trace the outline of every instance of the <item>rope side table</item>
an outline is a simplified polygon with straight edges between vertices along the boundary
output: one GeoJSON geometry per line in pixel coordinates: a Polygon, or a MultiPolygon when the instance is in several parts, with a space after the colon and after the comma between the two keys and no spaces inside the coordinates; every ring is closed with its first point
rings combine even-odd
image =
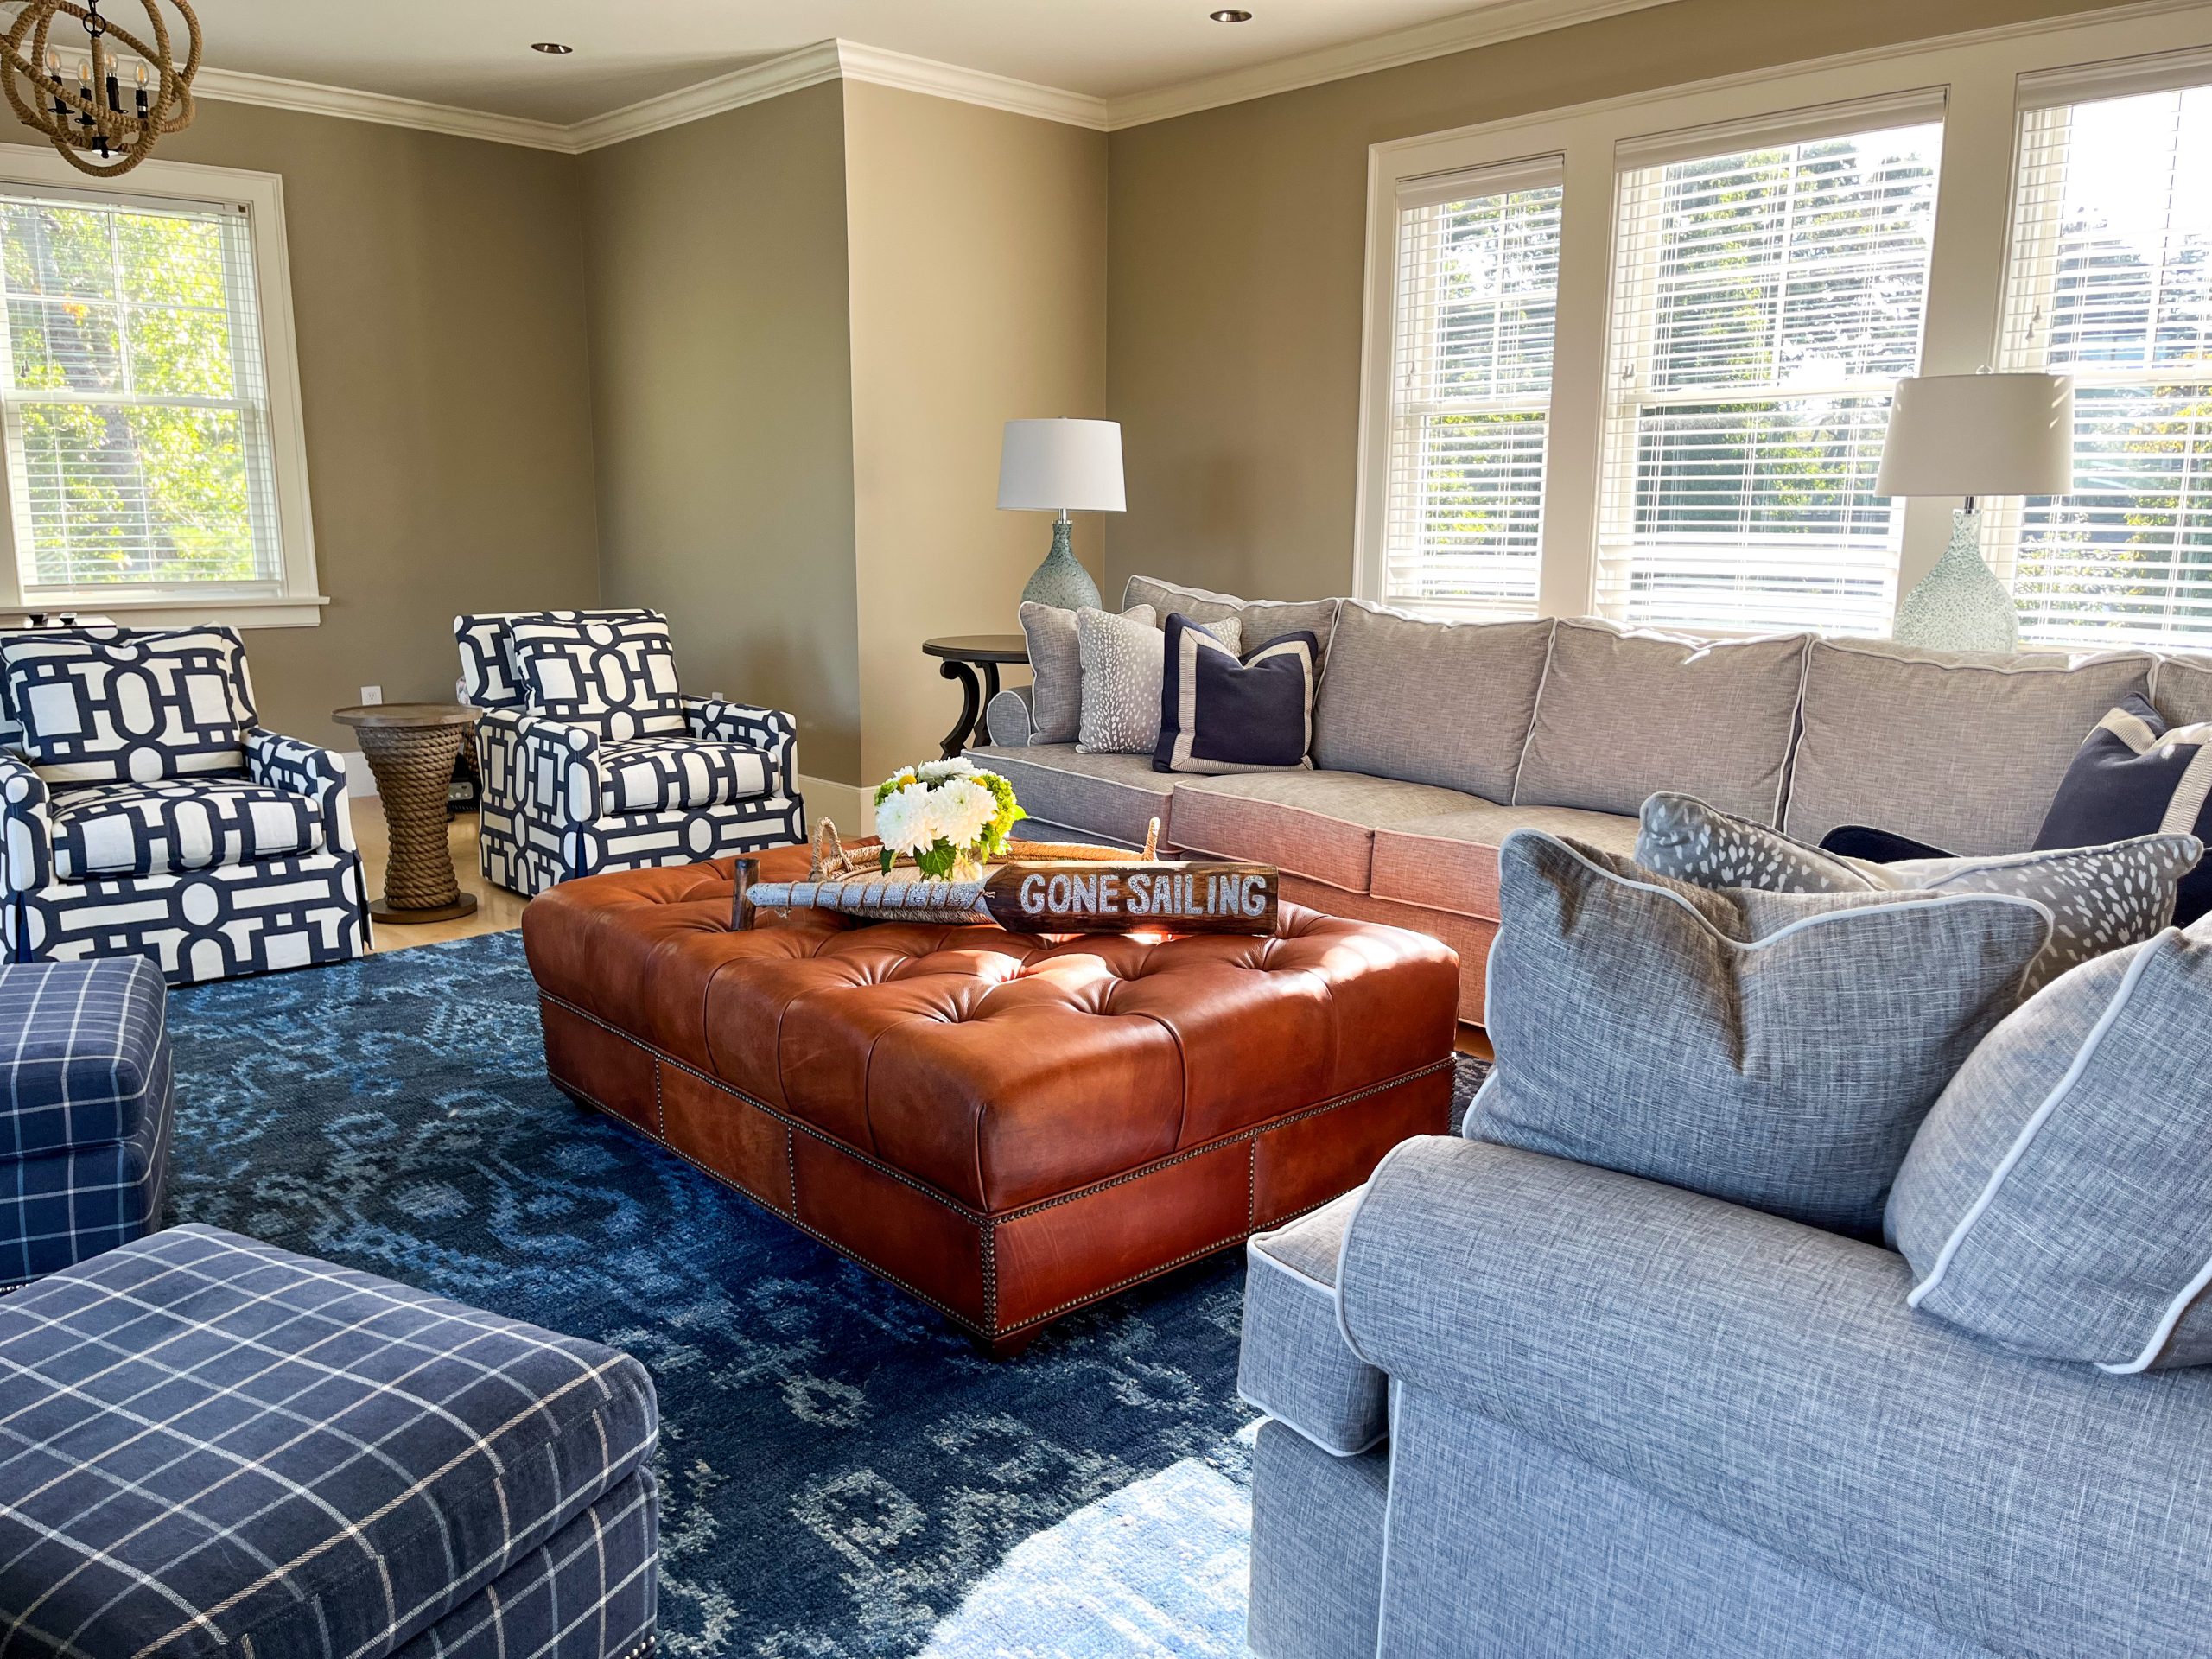
{"type": "Polygon", "coordinates": [[[376,922],[401,925],[440,922],[469,915],[477,909],[477,899],[459,891],[448,836],[448,792],[462,742],[480,716],[477,709],[456,704],[396,703],[334,710],[333,719],[359,731],[365,756],[378,785],[391,842],[385,895],[372,902],[370,914],[376,922]]]}

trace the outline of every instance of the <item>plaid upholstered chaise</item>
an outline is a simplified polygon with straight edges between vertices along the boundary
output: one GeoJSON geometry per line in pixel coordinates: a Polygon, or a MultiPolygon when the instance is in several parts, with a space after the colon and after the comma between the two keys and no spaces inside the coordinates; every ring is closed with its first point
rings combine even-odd
{"type": "Polygon", "coordinates": [[[352,959],[366,949],[367,919],[362,875],[348,813],[345,768],[335,753],[260,728],[241,641],[228,627],[148,631],[102,626],[0,635],[0,823],[6,832],[0,867],[0,930],[11,963],[134,955],[153,959],[173,985],[352,959]]]}
{"type": "Polygon", "coordinates": [[[788,713],[680,692],[664,617],[648,610],[602,610],[461,615],[454,620],[463,700],[485,711],[474,738],[482,776],[479,857],[487,880],[532,896],[569,879],[605,871],[694,863],[803,840],[805,816],[795,775],[795,723],[788,713]],[[536,664],[518,658],[518,637],[536,664]]]}
{"type": "Polygon", "coordinates": [[[632,1659],[652,1645],[657,1595],[656,1402],[649,1376],[631,1357],[214,1230],[191,1224],[124,1247],[0,1300],[0,1651],[9,1655],[289,1659],[632,1659]]]}
{"type": "Polygon", "coordinates": [[[164,1027],[165,995],[160,974],[143,958],[0,966],[0,1290],[49,1273],[140,1237],[157,1226],[167,1185],[173,1107],[171,1053],[164,1027]]]}

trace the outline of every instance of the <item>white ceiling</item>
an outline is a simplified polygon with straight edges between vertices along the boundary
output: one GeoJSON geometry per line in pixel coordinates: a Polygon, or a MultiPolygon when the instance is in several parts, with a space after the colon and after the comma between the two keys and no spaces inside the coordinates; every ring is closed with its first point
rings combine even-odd
{"type": "MultiPolygon", "coordinates": [[[[1526,0],[1241,0],[1254,19],[1238,26],[1212,23],[1205,14],[1224,0],[198,0],[208,64],[222,69],[302,80],[569,124],[833,37],[1102,98],[1116,98],[1497,8],[1522,14],[1535,9],[1526,0]],[[567,58],[533,54],[529,44],[550,39],[575,47],[567,58]]],[[[1562,21],[1585,8],[1575,0],[1557,0],[1562,21]]]]}

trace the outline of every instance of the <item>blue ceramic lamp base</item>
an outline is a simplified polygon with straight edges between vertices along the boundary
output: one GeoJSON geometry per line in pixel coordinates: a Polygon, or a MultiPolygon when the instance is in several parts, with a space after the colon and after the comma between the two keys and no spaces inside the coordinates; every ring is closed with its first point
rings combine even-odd
{"type": "Polygon", "coordinates": [[[1905,598],[1897,613],[1893,639],[1903,645],[1948,651],[2014,652],[2020,647],[2017,613],[2012,596],[1984,561],[1979,550],[1980,511],[1971,507],[1955,511],[1951,539],[1939,562],[1905,598]]]}
{"type": "Polygon", "coordinates": [[[1067,609],[1103,608],[1102,596],[1094,581],[1071,552],[1071,523],[1064,513],[1055,523],[1052,550],[1028,581],[1021,594],[1021,601],[1067,609]]]}

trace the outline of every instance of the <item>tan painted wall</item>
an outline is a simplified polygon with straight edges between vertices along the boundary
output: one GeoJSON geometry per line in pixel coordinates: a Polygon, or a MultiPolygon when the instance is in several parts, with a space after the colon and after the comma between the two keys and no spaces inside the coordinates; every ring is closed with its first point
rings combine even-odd
{"type": "Polygon", "coordinates": [[[1677,3],[1122,131],[1110,137],[1110,410],[1124,424],[1130,512],[1108,527],[1109,594],[1139,569],[1242,593],[1292,598],[1349,592],[1352,582],[1368,146],[1382,142],[1930,35],[2099,9],[2099,0],[1677,0],[1677,3]]]}
{"type": "MultiPolygon", "coordinates": [[[[862,716],[861,776],[871,783],[910,761],[931,758],[958,709],[958,694],[918,648],[927,636],[1018,630],[1019,591],[1051,543],[1047,515],[999,512],[995,505],[1002,423],[1012,416],[1106,416],[1106,139],[1102,134],[909,92],[852,82],[845,87],[862,716]]],[[[1095,518],[1077,527],[1077,556],[1099,571],[1099,525],[1095,518]]]]}
{"type": "MultiPolygon", "coordinates": [[[[320,583],[332,601],[317,628],[252,630],[245,636],[264,723],[346,749],[358,745],[327,711],[357,701],[363,683],[380,684],[388,700],[451,700],[457,666],[450,622],[456,611],[594,603],[598,591],[577,168],[573,157],[352,121],[203,100],[194,126],[162,143],[163,158],[283,174],[320,583]]],[[[11,118],[0,118],[0,139],[34,141],[11,118]]]]}
{"type": "Polygon", "coordinates": [[[590,219],[588,281],[604,595],[609,603],[648,605],[668,613],[686,686],[792,710],[800,722],[800,769],[815,776],[857,782],[861,753],[860,648],[855,623],[852,377],[847,326],[845,155],[842,86],[832,82],[587,155],[582,161],[590,219]]]}

